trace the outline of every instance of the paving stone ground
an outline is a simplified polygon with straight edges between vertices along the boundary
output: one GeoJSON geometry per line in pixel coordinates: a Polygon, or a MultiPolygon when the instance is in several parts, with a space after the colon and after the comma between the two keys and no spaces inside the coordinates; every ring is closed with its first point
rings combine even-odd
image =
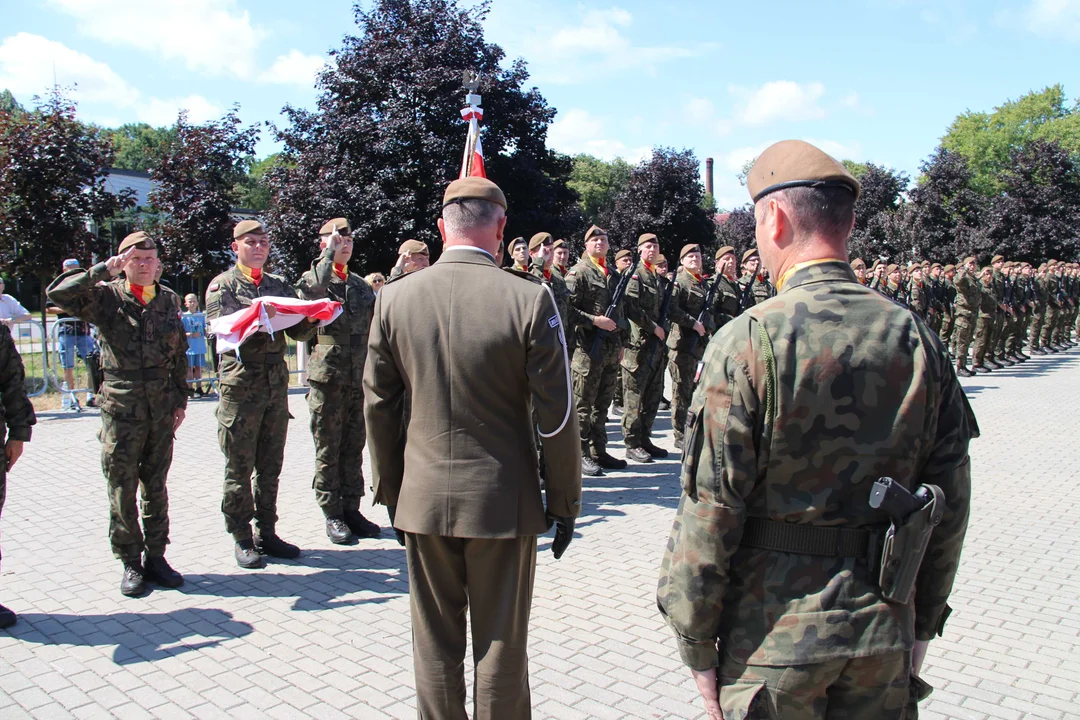
{"type": "MultiPolygon", "coordinates": [[[[18,625],[0,633],[0,718],[415,718],[405,559],[391,534],[346,549],[328,543],[311,488],[313,452],[303,395],[289,397],[293,414],[279,504],[279,533],[304,547],[304,557],[251,572],[237,568],[219,509],[223,461],[217,445],[212,401],[194,401],[178,437],[170,481],[172,537],[168,558],[188,579],[182,590],[156,590],[141,600],[119,595],[120,564],[112,558],[107,541],[107,502],[100,470],[97,415],[43,415],[32,443],[11,477],[2,520],[4,561],[0,581],[0,600],[21,614],[18,625]]],[[[932,643],[924,672],[936,690],[922,713],[923,718],[1080,719],[1080,498],[1076,481],[1080,458],[1080,352],[1067,352],[964,382],[983,431],[973,446],[974,509],[946,637],[932,643]]],[[[530,642],[534,718],[695,718],[701,716],[693,684],[654,605],[655,580],[678,497],[677,458],[588,481],[576,539],[562,561],[551,560],[550,537],[541,539],[530,642]]],[[[385,515],[364,503],[369,516],[385,525],[385,515]]],[[[671,447],[670,428],[664,424],[659,444],[671,447]]]]}

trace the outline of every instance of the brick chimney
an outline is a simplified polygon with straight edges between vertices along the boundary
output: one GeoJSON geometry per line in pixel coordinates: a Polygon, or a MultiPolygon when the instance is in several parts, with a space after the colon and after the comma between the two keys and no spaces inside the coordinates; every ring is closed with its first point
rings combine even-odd
{"type": "Polygon", "coordinates": [[[713,194],[714,160],[710,156],[706,161],[705,190],[707,194],[711,195],[713,194]]]}

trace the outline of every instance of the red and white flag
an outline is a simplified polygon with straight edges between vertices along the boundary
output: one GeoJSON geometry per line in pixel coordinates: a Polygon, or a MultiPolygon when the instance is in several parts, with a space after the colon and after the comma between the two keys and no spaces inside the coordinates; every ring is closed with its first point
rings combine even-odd
{"type": "Polygon", "coordinates": [[[251,306],[227,315],[210,320],[209,329],[217,338],[216,352],[235,351],[240,358],[240,345],[254,333],[262,331],[272,334],[293,326],[305,319],[317,320],[320,327],[335,321],[342,314],[341,302],[327,300],[306,301],[287,297],[260,297],[253,300],[251,306]],[[266,306],[272,306],[276,312],[273,317],[269,317],[266,306]]]}
{"type": "Polygon", "coordinates": [[[487,178],[478,123],[483,117],[483,108],[474,105],[461,109],[462,116],[469,124],[469,130],[467,138],[465,153],[459,178],[464,178],[469,176],[487,178]]]}

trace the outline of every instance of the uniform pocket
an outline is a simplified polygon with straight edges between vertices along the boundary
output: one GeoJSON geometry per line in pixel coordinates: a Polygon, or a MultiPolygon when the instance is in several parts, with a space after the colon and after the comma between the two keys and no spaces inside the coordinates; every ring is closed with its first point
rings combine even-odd
{"type": "Polygon", "coordinates": [[[777,720],[777,715],[772,711],[765,683],[736,682],[720,688],[720,706],[725,720],[777,720]]]}
{"type": "Polygon", "coordinates": [[[683,491],[688,497],[695,498],[697,494],[696,483],[696,477],[703,440],[701,430],[701,416],[700,407],[696,410],[691,409],[688,414],[684,435],[683,454],[683,460],[681,472],[681,483],[683,491]]]}

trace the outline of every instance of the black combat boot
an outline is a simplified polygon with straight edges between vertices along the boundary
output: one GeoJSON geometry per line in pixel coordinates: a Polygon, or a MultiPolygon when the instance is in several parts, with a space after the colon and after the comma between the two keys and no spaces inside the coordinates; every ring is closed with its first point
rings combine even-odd
{"type": "Polygon", "coordinates": [[[299,557],[301,553],[300,549],[296,546],[286,542],[279,537],[273,531],[267,532],[264,531],[259,534],[255,541],[255,547],[261,554],[284,559],[294,559],[299,557]]]}
{"type": "Polygon", "coordinates": [[[956,366],[956,374],[961,377],[972,377],[975,373],[965,367],[965,366],[961,364],[956,366]]]}
{"type": "Polygon", "coordinates": [[[668,451],[653,444],[650,439],[646,438],[643,442],[642,448],[651,455],[650,456],[656,459],[668,458],[668,451]]]}
{"type": "Polygon", "coordinates": [[[992,371],[984,365],[975,365],[973,368],[974,372],[982,374],[987,374],[992,371]]]}
{"type": "Polygon", "coordinates": [[[359,538],[378,538],[381,533],[381,528],[376,524],[367,519],[358,509],[346,509],[344,513],[344,521],[353,534],[359,538]]]}
{"type": "Polygon", "coordinates": [[[633,448],[627,448],[625,454],[627,460],[630,461],[641,464],[653,463],[653,458],[648,451],[641,447],[635,447],[633,448]]]}
{"type": "Polygon", "coordinates": [[[325,524],[326,534],[333,544],[344,545],[352,543],[355,538],[352,532],[345,522],[343,515],[334,515],[326,518],[325,524]]]}
{"type": "Polygon", "coordinates": [[[0,605],[0,629],[5,629],[15,625],[17,621],[17,617],[16,613],[1,604],[0,605]]]}
{"type": "Polygon", "coordinates": [[[252,538],[244,538],[236,540],[234,551],[234,556],[238,565],[243,568],[250,569],[259,569],[265,567],[265,560],[255,547],[252,538]]]}
{"type": "Polygon", "coordinates": [[[627,462],[624,460],[618,459],[612,456],[604,450],[598,453],[595,459],[596,463],[602,468],[608,470],[624,470],[627,466],[627,462]]]}
{"type": "Polygon", "coordinates": [[[154,557],[146,556],[144,562],[144,575],[146,580],[166,588],[177,588],[184,584],[183,576],[172,568],[162,555],[154,557]]]}
{"type": "Polygon", "coordinates": [[[120,589],[122,594],[129,597],[137,597],[145,593],[146,589],[145,576],[145,571],[139,559],[124,561],[124,571],[120,589]]]}
{"type": "Polygon", "coordinates": [[[603,472],[599,465],[586,453],[582,453],[582,465],[581,470],[583,476],[594,477],[598,477],[603,476],[603,472]]]}

